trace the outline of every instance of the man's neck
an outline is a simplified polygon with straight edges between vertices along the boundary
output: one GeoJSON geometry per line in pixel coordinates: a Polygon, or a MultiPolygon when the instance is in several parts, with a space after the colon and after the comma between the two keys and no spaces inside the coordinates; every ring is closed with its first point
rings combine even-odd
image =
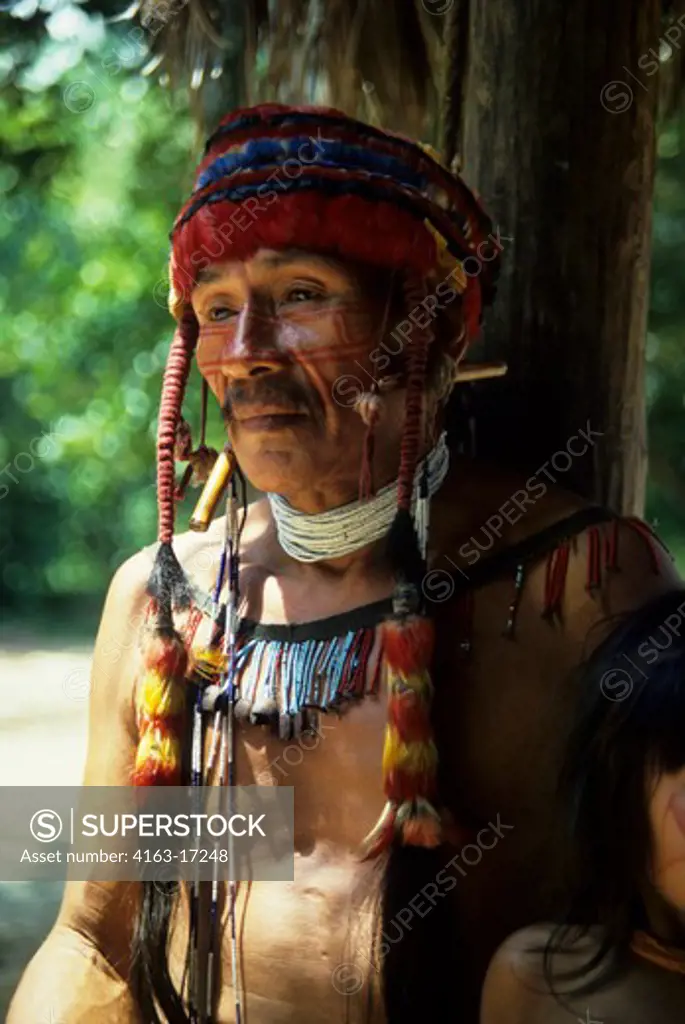
{"type": "MultiPolygon", "coordinates": [[[[318,559],[314,562],[303,562],[289,555],[279,546],[282,564],[289,572],[298,574],[303,578],[310,578],[313,583],[333,583],[344,580],[348,581],[358,578],[366,578],[370,575],[382,575],[388,571],[385,555],[385,537],[343,556],[318,559]]],[[[274,542],[278,545],[276,526],[272,513],[270,511],[271,525],[274,542]]]]}

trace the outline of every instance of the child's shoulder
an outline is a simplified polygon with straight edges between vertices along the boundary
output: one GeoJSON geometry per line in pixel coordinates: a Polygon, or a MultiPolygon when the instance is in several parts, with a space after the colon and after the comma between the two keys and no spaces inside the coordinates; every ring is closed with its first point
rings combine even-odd
{"type": "Polygon", "coordinates": [[[542,924],[526,928],[513,934],[501,945],[490,964],[484,986],[481,1011],[481,1024],[601,1024],[652,1024],[680,1024],[685,1017],[685,988],[684,979],[631,955],[621,964],[612,952],[598,964],[592,962],[601,949],[601,934],[598,929],[582,933],[568,931],[562,934],[552,925],[542,924]]]}
{"type": "MultiPolygon", "coordinates": [[[[555,1024],[568,1024],[568,1014],[551,993],[545,971],[546,951],[550,937],[553,933],[553,926],[540,924],[523,929],[509,936],[497,951],[489,966],[483,990],[481,1013],[481,1024],[555,1024]]],[[[559,956],[555,955],[548,965],[553,968],[556,976],[560,969],[559,956]]]]}

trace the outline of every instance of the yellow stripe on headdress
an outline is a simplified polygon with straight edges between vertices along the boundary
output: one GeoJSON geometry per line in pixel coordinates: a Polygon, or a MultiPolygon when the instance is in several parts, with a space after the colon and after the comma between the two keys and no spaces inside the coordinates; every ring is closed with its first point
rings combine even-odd
{"type": "Polygon", "coordinates": [[[461,294],[465,291],[467,284],[467,276],[464,272],[461,261],[454,257],[447,247],[446,241],[429,220],[424,220],[424,225],[428,229],[435,239],[437,247],[437,255],[436,268],[443,278],[450,277],[453,289],[461,294]]]}
{"type": "MultiPolygon", "coordinates": [[[[454,289],[461,294],[466,290],[467,282],[467,277],[463,270],[461,261],[450,253],[445,239],[429,220],[424,220],[424,225],[428,229],[435,239],[438,249],[436,268],[446,277],[451,277],[454,289]]],[[[429,143],[419,143],[420,148],[438,164],[449,173],[449,169],[445,164],[440,155],[429,143]]],[[[445,205],[446,199],[441,205],[445,205]]]]}

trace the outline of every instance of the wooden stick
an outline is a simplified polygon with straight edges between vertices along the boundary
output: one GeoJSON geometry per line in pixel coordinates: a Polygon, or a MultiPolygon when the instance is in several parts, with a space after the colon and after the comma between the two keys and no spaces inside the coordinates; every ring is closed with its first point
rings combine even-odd
{"type": "Polygon", "coordinates": [[[456,384],[500,377],[504,376],[507,372],[508,368],[507,364],[503,362],[494,362],[490,363],[475,363],[458,366],[455,377],[456,384]]]}

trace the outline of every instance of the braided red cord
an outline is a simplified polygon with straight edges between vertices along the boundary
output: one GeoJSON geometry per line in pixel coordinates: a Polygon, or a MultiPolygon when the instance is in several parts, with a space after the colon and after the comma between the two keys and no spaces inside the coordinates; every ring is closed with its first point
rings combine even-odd
{"type": "MultiPolygon", "coordinates": [[[[401,444],[399,473],[398,478],[398,508],[410,511],[413,491],[414,478],[418,461],[422,432],[422,416],[427,364],[430,346],[434,338],[432,328],[417,328],[409,343],[407,374],[407,388],[405,404],[405,421],[401,444]]],[[[420,305],[426,295],[425,283],[411,277],[405,280],[404,291],[408,314],[420,305]]]]}
{"type": "Polygon", "coordinates": [[[559,546],[551,550],[548,555],[546,569],[544,596],[543,617],[561,616],[561,608],[570,556],[570,541],[563,541],[559,546]]]}
{"type": "Polygon", "coordinates": [[[193,312],[184,313],[179,323],[172,342],[165,369],[158,423],[157,450],[158,541],[169,544],[173,539],[175,503],[175,462],[174,451],[177,427],[180,420],[182,404],[190,369],[192,355],[197,341],[198,325],[193,312]]]}
{"type": "Polygon", "coordinates": [[[555,562],[552,601],[552,610],[557,616],[561,616],[562,603],[570,557],[571,546],[569,540],[562,542],[557,550],[557,557],[555,562]]]}

